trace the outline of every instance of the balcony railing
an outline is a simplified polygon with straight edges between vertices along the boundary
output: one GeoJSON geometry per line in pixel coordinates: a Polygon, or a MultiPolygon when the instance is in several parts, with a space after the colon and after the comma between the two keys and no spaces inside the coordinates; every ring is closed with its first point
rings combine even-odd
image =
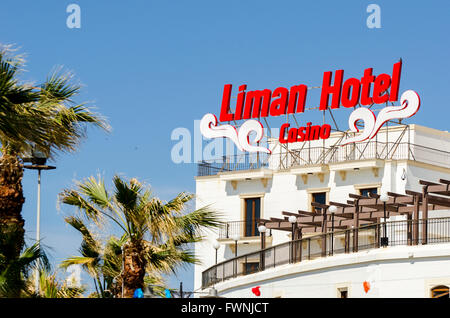
{"type": "Polygon", "coordinates": [[[241,221],[235,221],[227,222],[219,228],[219,239],[230,239],[237,235],[241,237],[256,237],[260,235],[258,228],[258,221],[247,221],[243,220],[241,221]]]}
{"type": "Polygon", "coordinates": [[[215,175],[221,172],[248,170],[264,168],[268,168],[276,170],[281,169],[287,169],[291,167],[335,163],[357,160],[375,159],[388,160],[400,160],[405,159],[423,162],[444,167],[450,168],[450,152],[419,145],[413,144],[407,142],[403,143],[391,142],[386,143],[374,141],[349,144],[344,146],[322,147],[307,147],[300,149],[292,149],[287,152],[275,153],[271,155],[261,153],[257,154],[253,153],[230,156],[226,156],[216,161],[203,161],[198,164],[198,176],[204,176],[215,175]]]}
{"type": "Polygon", "coordinates": [[[374,141],[369,142],[355,143],[342,146],[326,147],[315,147],[290,150],[287,155],[280,157],[280,166],[287,167],[320,164],[338,163],[348,161],[372,159],[391,160],[399,160],[406,159],[450,167],[450,152],[405,142],[403,143],[390,142],[386,143],[374,141]]]}
{"type": "Polygon", "coordinates": [[[351,229],[326,233],[284,243],[251,253],[227,260],[209,268],[202,273],[202,288],[233,278],[254,273],[286,264],[300,262],[328,256],[382,247],[382,243],[387,243],[387,246],[430,244],[445,243],[450,242],[450,217],[415,221],[413,220],[396,221],[363,226],[357,229],[351,229]],[[421,232],[426,229],[426,238],[422,238],[421,232]],[[247,266],[248,265],[257,263],[257,266],[247,266]]]}
{"type": "Polygon", "coordinates": [[[248,153],[244,154],[229,156],[225,156],[219,160],[209,161],[203,161],[198,164],[198,169],[197,176],[203,176],[215,175],[221,172],[236,171],[247,170],[251,170],[269,167],[269,161],[270,155],[263,153],[248,153]]]}

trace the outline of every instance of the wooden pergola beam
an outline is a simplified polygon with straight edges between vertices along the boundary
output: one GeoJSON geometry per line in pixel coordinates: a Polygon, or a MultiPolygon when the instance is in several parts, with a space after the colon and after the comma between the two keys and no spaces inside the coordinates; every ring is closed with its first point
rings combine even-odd
{"type": "MultiPolygon", "coordinates": [[[[413,197],[409,196],[402,196],[398,197],[390,197],[388,201],[387,200],[386,205],[398,203],[403,204],[413,204],[413,197]]],[[[383,202],[378,198],[365,198],[359,200],[359,205],[364,206],[379,205],[383,205],[383,202]]]]}
{"type": "Polygon", "coordinates": [[[337,207],[351,207],[353,206],[348,204],[332,201],[330,201],[330,205],[335,205],[337,207]]]}
{"type": "Polygon", "coordinates": [[[437,183],[424,180],[419,180],[419,184],[428,186],[433,185],[440,185],[437,183]]]}
{"type": "Polygon", "coordinates": [[[306,211],[298,210],[298,214],[303,215],[309,216],[316,215],[318,214],[315,212],[306,211]]]}
{"type": "MultiPolygon", "coordinates": [[[[389,200],[385,203],[380,200],[380,195],[370,193],[368,197],[355,194],[348,194],[351,199],[345,203],[330,201],[328,205],[315,202],[310,204],[315,208],[321,209],[320,213],[300,210],[296,212],[281,211],[284,219],[271,217],[270,220],[260,219],[259,223],[264,225],[269,229],[274,229],[286,231],[292,231],[293,226],[288,220],[288,216],[294,216],[298,219],[295,228],[298,233],[327,232],[330,228],[337,229],[346,229],[353,227],[357,231],[360,225],[373,224],[381,223],[385,215],[384,209],[386,209],[386,218],[395,215],[407,215],[408,220],[415,220],[411,230],[413,239],[412,244],[418,244],[419,227],[419,212],[422,211],[422,217],[426,220],[428,217],[428,210],[450,209],[450,180],[440,179],[440,184],[433,182],[422,180],[418,181],[423,187],[422,193],[408,190],[403,194],[392,192],[387,193],[389,200]],[[337,207],[337,212],[332,214],[326,214],[331,204],[337,207]]],[[[355,241],[353,245],[355,248],[358,244],[357,233],[353,237],[355,241]]],[[[322,250],[326,252],[326,243],[322,242],[322,250]]]]}
{"type": "Polygon", "coordinates": [[[271,217],[270,220],[270,221],[275,222],[284,222],[287,220],[283,219],[275,218],[271,217]]]}
{"type": "Polygon", "coordinates": [[[291,216],[301,217],[302,215],[298,213],[289,212],[285,211],[284,212],[283,210],[282,215],[291,216]]]}
{"type": "Polygon", "coordinates": [[[445,206],[450,208],[450,200],[449,198],[433,196],[434,195],[427,195],[428,199],[428,203],[432,204],[437,205],[445,206]]]}
{"type": "Polygon", "coordinates": [[[405,190],[405,193],[409,195],[416,196],[420,197],[421,200],[422,196],[422,193],[409,190],[405,190]]]}
{"type": "Polygon", "coordinates": [[[450,184],[444,184],[440,185],[432,185],[428,186],[428,193],[440,194],[445,195],[450,195],[450,184]]]}

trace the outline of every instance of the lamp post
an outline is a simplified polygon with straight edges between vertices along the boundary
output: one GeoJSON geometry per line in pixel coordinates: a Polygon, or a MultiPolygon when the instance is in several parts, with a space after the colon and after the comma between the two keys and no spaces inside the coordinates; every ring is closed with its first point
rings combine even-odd
{"type": "Polygon", "coordinates": [[[386,203],[389,199],[389,198],[386,194],[382,194],[379,199],[380,199],[381,202],[383,202],[384,214],[384,218],[383,229],[384,235],[385,236],[381,237],[381,246],[385,247],[388,246],[388,241],[386,223],[386,203]]]}
{"type": "Polygon", "coordinates": [[[334,249],[334,216],[337,211],[337,207],[334,205],[330,205],[328,209],[331,214],[332,231],[331,236],[331,255],[333,255],[334,249]]]}
{"type": "Polygon", "coordinates": [[[264,225],[260,225],[258,228],[259,233],[260,231],[261,239],[261,243],[260,262],[260,270],[264,270],[265,265],[264,262],[264,255],[265,243],[266,235],[265,233],[267,229],[264,225]]]}
{"type": "Polygon", "coordinates": [[[237,254],[238,242],[240,238],[241,237],[237,234],[236,234],[232,236],[232,239],[235,243],[235,257],[237,257],[237,254]]]}
{"type": "Polygon", "coordinates": [[[261,235],[261,250],[265,249],[265,233],[267,229],[264,225],[260,225],[258,228],[258,230],[261,235]]]}
{"type": "MultiPolygon", "coordinates": [[[[216,240],[215,239],[212,245],[215,250],[215,266],[216,264],[217,265],[218,251],[218,250],[220,247],[220,243],[216,240]]],[[[217,280],[217,267],[218,266],[216,266],[214,272],[214,284],[217,280]]]]}
{"type": "Polygon", "coordinates": [[[295,216],[289,216],[288,220],[291,225],[292,225],[291,242],[291,249],[290,247],[291,255],[291,263],[295,262],[294,261],[295,256],[294,255],[294,246],[295,232],[295,228],[297,221],[297,217],[295,216]]]}
{"type": "Polygon", "coordinates": [[[295,216],[289,216],[288,220],[289,222],[290,224],[291,222],[292,228],[292,240],[296,239],[294,238],[295,230],[295,225],[297,221],[297,217],[295,216]]]}
{"type": "Polygon", "coordinates": [[[218,250],[220,248],[220,244],[216,239],[213,243],[213,245],[212,245],[215,250],[215,263],[217,266],[217,262],[218,250]]]}
{"type": "MultiPolygon", "coordinates": [[[[23,158],[23,162],[31,162],[31,165],[24,165],[24,169],[38,170],[38,176],[37,199],[37,210],[36,233],[36,240],[40,248],[40,205],[41,183],[41,170],[52,170],[57,168],[54,166],[46,165],[47,159],[43,153],[37,151],[33,151],[31,158],[23,158]]],[[[38,258],[37,263],[35,282],[36,290],[39,291],[39,260],[38,258]]]]}
{"type": "Polygon", "coordinates": [[[235,245],[235,258],[233,262],[234,268],[234,276],[237,276],[237,255],[238,242],[240,238],[241,237],[237,234],[236,234],[232,236],[233,241],[234,239],[235,245]]]}

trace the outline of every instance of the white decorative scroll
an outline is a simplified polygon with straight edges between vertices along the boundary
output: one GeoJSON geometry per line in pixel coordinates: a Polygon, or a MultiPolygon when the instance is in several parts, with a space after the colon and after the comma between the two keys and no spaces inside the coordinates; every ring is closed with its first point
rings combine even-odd
{"type": "Polygon", "coordinates": [[[395,119],[409,118],[415,114],[420,109],[420,97],[414,90],[407,90],[402,94],[400,99],[401,105],[399,106],[388,106],[384,108],[379,112],[377,118],[375,115],[370,109],[361,107],[353,111],[350,116],[348,122],[350,131],[357,133],[359,130],[356,125],[358,120],[362,120],[364,123],[364,130],[360,135],[343,140],[342,146],[350,143],[363,141],[367,139],[372,139],[377,134],[379,130],[388,120],[395,119]]]}
{"type": "Polygon", "coordinates": [[[264,129],[261,123],[256,120],[246,120],[240,128],[238,132],[234,126],[226,124],[224,125],[217,125],[217,119],[215,115],[211,113],[204,115],[200,123],[200,131],[205,138],[228,138],[232,140],[238,149],[242,151],[271,153],[271,151],[267,148],[259,146],[254,146],[250,144],[250,134],[253,132],[257,133],[253,142],[256,143],[262,139],[264,134],[264,129]]]}
{"type": "Polygon", "coordinates": [[[350,131],[357,133],[359,130],[356,124],[358,120],[364,120],[364,131],[359,135],[357,135],[351,138],[346,139],[341,145],[343,145],[356,142],[360,142],[365,140],[369,138],[375,125],[376,121],[376,117],[374,113],[370,109],[361,107],[353,111],[349,117],[348,123],[349,125],[350,131]]]}
{"type": "Polygon", "coordinates": [[[217,117],[213,114],[209,113],[204,115],[200,123],[200,131],[204,137],[209,138],[220,138],[222,137],[231,139],[235,144],[239,150],[244,151],[242,147],[239,142],[238,133],[235,127],[231,125],[223,125],[217,126],[217,117]]]}
{"type": "Polygon", "coordinates": [[[254,137],[253,143],[257,143],[263,138],[264,130],[263,125],[259,121],[255,120],[248,120],[240,127],[238,135],[239,141],[242,147],[245,151],[252,152],[257,152],[272,153],[269,149],[259,146],[252,146],[250,143],[250,135],[252,131],[256,133],[255,139],[254,137]]]}
{"type": "Polygon", "coordinates": [[[400,98],[401,106],[389,106],[382,109],[378,114],[376,122],[372,132],[369,138],[373,138],[384,123],[392,119],[397,119],[408,118],[416,114],[420,107],[420,97],[415,91],[411,90],[407,90],[402,94],[400,98]]]}

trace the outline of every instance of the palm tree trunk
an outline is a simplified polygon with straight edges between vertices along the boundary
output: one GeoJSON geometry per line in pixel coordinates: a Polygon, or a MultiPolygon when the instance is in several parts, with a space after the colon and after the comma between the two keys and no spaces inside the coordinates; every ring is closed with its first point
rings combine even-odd
{"type": "Polygon", "coordinates": [[[123,257],[124,267],[122,275],[123,285],[123,298],[132,298],[135,290],[139,288],[143,289],[144,285],[145,267],[145,260],[141,257],[143,249],[141,244],[135,242],[131,242],[124,245],[123,251],[124,255],[123,257]]]}
{"type": "Polygon", "coordinates": [[[18,258],[24,245],[24,220],[21,214],[22,207],[25,200],[23,196],[23,191],[21,182],[23,175],[23,166],[16,155],[4,154],[0,158],[0,230],[3,233],[11,233],[15,238],[15,245],[13,251],[9,251],[8,256],[14,258],[18,258]]]}

